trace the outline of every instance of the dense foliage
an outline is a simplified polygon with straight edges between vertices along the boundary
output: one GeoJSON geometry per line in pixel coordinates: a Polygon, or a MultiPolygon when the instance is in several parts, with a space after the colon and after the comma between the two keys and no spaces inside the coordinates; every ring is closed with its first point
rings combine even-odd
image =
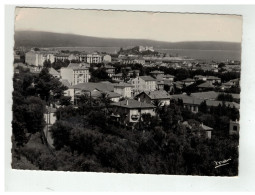
{"type": "MultiPolygon", "coordinates": [[[[132,127],[124,125],[115,121],[110,117],[111,109],[107,96],[103,95],[97,99],[92,99],[86,95],[81,96],[76,106],[70,105],[70,99],[63,97],[64,88],[56,79],[49,75],[47,67],[38,75],[32,75],[28,72],[14,75],[13,110],[13,168],[27,169],[78,171],[136,173],[191,175],[216,175],[233,176],[238,175],[238,137],[228,135],[228,125],[230,119],[234,120],[239,118],[239,113],[237,109],[228,107],[224,105],[209,109],[204,101],[200,106],[199,113],[194,114],[183,107],[182,101],[172,101],[170,106],[161,106],[159,102],[155,101],[156,111],[156,116],[144,115],[140,121],[132,127]],[[50,150],[42,140],[42,132],[44,125],[43,114],[46,104],[59,102],[63,105],[56,112],[57,121],[50,129],[54,142],[54,149],[50,150]],[[213,138],[208,140],[200,126],[201,122],[213,128],[213,138]],[[215,168],[215,161],[219,161],[231,158],[227,166],[215,168]],[[188,121],[192,128],[187,128],[182,121],[188,121]]],[[[177,79],[181,79],[190,76],[190,72],[180,70],[177,79]]],[[[138,64],[135,68],[139,68],[138,64]]]]}

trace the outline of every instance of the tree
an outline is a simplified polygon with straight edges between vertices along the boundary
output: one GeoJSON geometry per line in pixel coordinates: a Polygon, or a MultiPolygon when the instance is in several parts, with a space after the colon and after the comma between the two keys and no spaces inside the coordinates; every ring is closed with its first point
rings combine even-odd
{"type": "Polygon", "coordinates": [[[58,150],[64,147],[65,146],[69,146],[70,142],[70,136],[72,128],[72,124],[71,126],[68,122],[62,121],[56,121],[58,122],[54,123],[50,130],[52,138],[53,138],[54,142],[53,144],[56,150],[58,150]]]}
{"type": "Polygon", "coordinates": [[[200,103],[202,104],[200,104],[198,109],[200,109],[198,110],[204,113],[207,113],[208,111],[208,107],[205,100],[202,102],[200,103]]]}
{"type": "Polygon", "coordinates": [[[26,128],[28,132],[29,133],[33,133],[31,134],[38,132],[42,132],[45,125],[44,117],[45,105],[43,101],[40,98],[36,97],[28,97],[26,100],[26,111],[24,114],[25,116],[26,128]]]}
{"type": "Polygon", "coordinates": [[[51,68],[52,65],[51,64],[50,60],[45,60],[43,64],[43,67],[46,68],[51,68]]]}
{"type": "Polygon", "coordinates": [[[62,84],[58,79],[49,74],[49,70],[47,68],[43,68],[38,77],[35,81],[35,85],[36,91],[42,99],[46,101],[47,102],[49,102],[51,96],[53,98],[52,100],[53,102],[58,99],[64,94],[64,90],[65,90],[68,88],[62,84]]]}
{"type": "Polygon", "coordinates": [[[218,95],[217,100],[222,101],[228,101],[233,102],[233,96],[230,94],[226,94],[222,93],[218,95]]]}
{"type": "Polygon", "coordinates": [[[68,106],[71,105],[71,97],[69,96],[61,96],[60,99],[60,105],[64,106],[68,106]]]}
{"type": "Polygon", "coordinates": [[[127,69],[122,69],[122,77],[124,80],[125,83],[127,80],[128,74],[126,70],[127,69]]]}
{"type": "Polygon", "coordinates": [[[154,100],[153,100],[152,104],[156,107],[155,110],[158,117],[159,115],[159,114],[163,105],[163,104],[160,100],[156,99],[154,100]]]}

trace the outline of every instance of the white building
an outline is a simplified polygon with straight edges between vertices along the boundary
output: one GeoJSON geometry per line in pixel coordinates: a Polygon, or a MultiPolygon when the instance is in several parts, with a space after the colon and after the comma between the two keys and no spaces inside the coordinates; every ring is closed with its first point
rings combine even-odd
{"type": "Polygon", "coordinates": [[[111,62],[112,60],[110,55],[104,55],[102,60],[104,61],[102,62],[111,62]]]}
{"type": "Polygon", "coordinates": [[[137,93],[135,92],[150,91],[155,91],[156,89],[156,79],[155,79],[150,76],[141,76],[137,77],[131,80],[131,83],[134,87],[134,92],[137,93]]]}
{"type": "Polygon", "coordinates": [[[126,83],[122,82],[124,83],[121,83],[114,85],[114,92],[119,94],[123,96],[124,97],[131,98],[132,96],[131,92],[132,90],[133,85],[126,83]]]}
{"type": "Polygon", "coordinates": [[[43,66],[44,62],[44,61],[49,60],[52,64],[54,61],[54,55],[52,54],[41,52],[34,51],[30,51],[25,54],[25,63],[29,65],[39,66],[43,66]]]}
{"type": "Polygon", "coordinates": [[[93,63],[97,63],[95,64],[103,62],[102,61],[102,56],[96,53],[91,53],[93,54],[87,54],[86,57],[87,61],[86,62],[90,64],[93,63]]]}
{"type": "Polygon", "coordinates": [[[71,84],[69,85],[75,85],[81,83],[87,83],[89,81],[90,77],[89,70],[89,66],[83,63],[70,63],[68,67],[64,68],[62,67],[60,70],[61,78],[64,79],[69,80],[67,81],[71,84]]]}

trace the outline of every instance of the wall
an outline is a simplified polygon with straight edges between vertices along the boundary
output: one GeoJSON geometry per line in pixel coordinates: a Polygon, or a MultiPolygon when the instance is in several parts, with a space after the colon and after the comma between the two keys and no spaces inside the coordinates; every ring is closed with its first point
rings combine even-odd
{"type": "Polygon", "coordinates": [[[61,68],[60,70],[61,78],[63,79],[67,79],[71,85],[74,85],[73,70],[71,69],[65,68],[61,68]]]}

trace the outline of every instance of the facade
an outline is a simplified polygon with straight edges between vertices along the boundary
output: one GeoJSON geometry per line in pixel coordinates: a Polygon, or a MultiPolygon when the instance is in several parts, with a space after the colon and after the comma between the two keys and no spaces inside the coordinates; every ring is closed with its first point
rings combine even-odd
{"type": "Polygon", "coordinates": [[[90,77],[88,65],[87,67],[86,64],[80,63],[82,64],[70,63],[68,67],[64,68],[62,67],[60,70],[61,78],[64,79],[69,80],[67,81],[71,84],[69,85],[75,85],[81,83],[87,83],[89,81],[90,77]]]}
{"type": "Polygon", "coordinates": [[[155,78],[158,76],[163,76],[164,74],[164,72],[155,70],[156,71],[151,71],[150,74],[155,78]]]}
{"type": "MultiPolygon", "coordinates": [[[[220,104],[221,105],[223,105],[223,102],[221,101],[214,100],[208,99],[202,99],[195,96],[193,97],[191,92],[191,95],[189,96],[185,94],[173,95],[171,95],[171,99],[175,99],[176,100],[181,99],[183,102],[184,108],[186,108],[191,111],[191,112],[196,113],[199,111],[199,107],[202,102],[205,101],[208,107],[208,110],[211,107],[216,107],[220,104]]],[[[238,103],[232,102],[227,102],[226,100],[225,105],[233,108],[240,109],[240,105],[238,103]]]]}
{"type": "Polygon", "coordinates": [[[109,55],[104,55],[102,60],[104,61],[102,62],[111,62],[112,60],[111,56],[109,55]]]}
{"type": "Polygon", "coordinates": [[[62,61],[69,60],[69,54],[63,53],[58,53],[60,54],[55,54],[55,55],[54,58],[55,56],[55,61],[62,61]]]}
{"type": "Polygon", "coordinates": [[[112,80],[118,82],[124,81],[123,76],[123,74],[121,73],[116,74],[112,75],[112,80]]]}
{"type": "Polygon", "coordinates": [[[86,62],[90,64],[93,63],[98,64],[96,63],[101,63],[102,61],[102,56],[96,53],[91,53],[93,54],[87,54],[86,57],[86,62]]]}
{"type": "Polygon", "coordinates": [[[206,78],[207,82],[208,82],[212,84],[217,83],[215,82],[221,83],[221,79],[217,77],[213,76],[207,76],[207,80],[206,78]]]}
{"type": "Polygon", "coordinates": [[[141,102],[131,99],[126,99],[128,100],[124,100],[117,103],[113,103],[111,104],[113,108],[111,116],[118,119],[119,120],[123,123],[125,124],[130,123],[135,123],[139,122],[140,118],[142,114],[150,114],[153,116],[155,116],[155,107],[154,105],[141,102]]]}
{"type": "Polygon", "coordinates": [[[114,85],[114,92],[119,94],[123,96],[124,97],[130,98],[132,97],[132,93],[131,93],[133,86],[134,85],[129,84],[122,82],[124,83],[121,83],[114,85]]]}
{"type": "Polygon", "coordinates": [[[229,129],[229,135],[238,135],[239,133],[240,128],[239,121],[234,121],[230,120],[229,129]]]}
{"type": "Polygon", "coordinates": [[[156,89],[156,79],[153,78],[149,76],[140,76],[131,80],[131,83],[134,87],[134,92],[151,91],[155,91],[156,89]]]}
{"type": "Polygon", "coordinates": [[[115,67],[109,65],[105,65],[104,67],[105,69],[108,74],[108,76],[111,78],[114,74],[115,76],[115,67]]]}
{"type": "Polygon", "coordinates": [[[186,85],[190,85],[196,82],[194,81],[196,80],[189,78],[186,79],[181,81],[182,83],[186,85]]]}
{"type": "Polygon", "coordinates": [[[54,55],[52,54],[44,53],[42,52],[30,51],[25,54],[25,63],[29,65],[38,66],[43,66],[44,62],[44,61],[49,60],[52,64],[54,61],[54,55]]]}
{"type": "Polygon", "coordinates": [[[151,104],[153,104],[153,101],[157,100],[161,102],[161,106],[166,106],[170,105],[170,96],[167,92],[162,90],[163,91],[146,91],[142,92],[136,96],[136,99],[139,101],[151,104]]]}
{"type": "Polygon", "coordinates": [[[64,96],[70,96],[71,98],[71,102],[74,102],[74,88],[72,88],[69,82],[67,81],[69,80],[64,80],[62,79],[60,80],[62,84],[68,88],[68,89],[64,91],[64,96]]]}

